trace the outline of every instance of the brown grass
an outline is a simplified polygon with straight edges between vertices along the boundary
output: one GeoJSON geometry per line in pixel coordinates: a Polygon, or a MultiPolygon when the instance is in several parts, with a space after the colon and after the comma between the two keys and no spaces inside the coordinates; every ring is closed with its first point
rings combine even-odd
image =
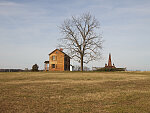
{"type": "Polygon", "coordinates": [[[45,112],[54,113],[79,113],[83,112],[88,113],[146,113],[150,112],[150,72],[99,72],[87,73],[73,72],[75,73],[67,72],[54,72],[56,73],[48,72],[20,72],[16,73],[0,73],[0,113],[18,113],[22,112],[24,113],[37,112],[41,113],[45,112]]]}

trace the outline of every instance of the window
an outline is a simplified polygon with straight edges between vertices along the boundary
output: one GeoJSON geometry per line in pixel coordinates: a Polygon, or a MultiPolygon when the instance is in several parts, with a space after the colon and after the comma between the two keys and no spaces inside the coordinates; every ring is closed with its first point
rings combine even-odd
{"type": "Polygon", "coordinates": [[[55,64],[52,64],[52,68],[55,68],[55,64]]]}
{"type": "Polygon", "coordinates": [[[52,59],[53,61],[57,59],[56,58],[55,56],[52,56],[52,59]]]}

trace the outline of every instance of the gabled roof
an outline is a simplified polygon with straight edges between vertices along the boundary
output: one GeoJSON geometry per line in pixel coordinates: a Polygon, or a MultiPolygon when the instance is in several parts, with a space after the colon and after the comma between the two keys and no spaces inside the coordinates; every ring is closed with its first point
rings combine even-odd
{"type": "Polygon", "coordinates": [[[64,54],[65,56],[66,54],[69,58],[71,56],[68,56],[67,54],[62,51],[58,49],[56,49],[49,54],[50,55],[57,50],[64,54]]]}

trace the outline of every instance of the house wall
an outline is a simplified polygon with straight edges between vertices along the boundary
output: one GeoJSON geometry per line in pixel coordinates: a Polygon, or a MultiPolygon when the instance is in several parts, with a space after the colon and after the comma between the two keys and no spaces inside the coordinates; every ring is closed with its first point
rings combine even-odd
{"type": "Polygon", "coordinates": [[[49,71],[64,71],[64,55],[61,51],[58,50],[54,51],[51,55],[50,53],[49,60],[49,71]],[[52,60],[52,56],[55,56],[56,60],[52,60]],[[52,64],[55,64],[55,68],[52,68],[52,64]]]}
{"type": "Polygon", "coordinates": [[[66,71],[70,71],[70,56],[69,58],[66,54],[65,56],[64,59],[64,70],[66,71]]]}

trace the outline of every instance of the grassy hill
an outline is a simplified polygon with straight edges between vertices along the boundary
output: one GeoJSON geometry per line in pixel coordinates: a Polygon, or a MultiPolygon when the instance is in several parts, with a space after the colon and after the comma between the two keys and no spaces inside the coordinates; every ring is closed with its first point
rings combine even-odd
{"type": "Polygon", "coordinates": [[[60,113],[79,113],[83,112],[90,113],[133,113],[146,113],[150,112],[150,72],[90,72],[86,72],[82,73],[78,72],[35,72],[14,72],[10,73],[0,73],[0,112],[3,113],[31,112],[60,113]]]}

